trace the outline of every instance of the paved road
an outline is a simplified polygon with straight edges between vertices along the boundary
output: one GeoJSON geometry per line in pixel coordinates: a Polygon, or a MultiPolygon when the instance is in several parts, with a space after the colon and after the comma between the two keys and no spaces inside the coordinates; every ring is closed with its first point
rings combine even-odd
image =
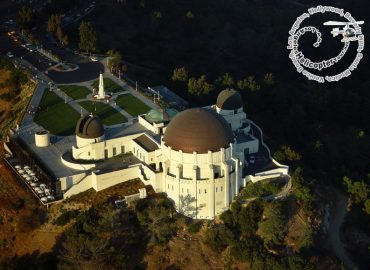
{"type": "Polygon", "coordinates": [[[329,227],[329,240],[333,251],[336,256],[350,269],[355,269],[356,265],[349,257],[340,236],[341,236],[340,230],[347,212],[347,206],[348,198],[340,192],[334,189],[332,189],[335,195],[335,199],[332,206],[330,214],[329,227]]]}
{"type": "Polygon", "coordinates": [[[29,62],[40,71],[44,71],[45,70],[52,64],[51,61],[44,56],[35,51],[31,52],[21,46],[21,44],[19,41],[15,42],[11,37],[6,34],[6,32],[0,32],[0,49],[2,52],[2,54],[6,54],[7,52],[11,52],[15,55],[14,56],[27,61],[29,62]]]}

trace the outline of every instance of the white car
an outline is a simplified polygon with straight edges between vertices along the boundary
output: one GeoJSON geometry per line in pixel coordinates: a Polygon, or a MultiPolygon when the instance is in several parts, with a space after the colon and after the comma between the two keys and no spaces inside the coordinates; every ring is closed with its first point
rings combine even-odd
{"type": "Polygon", "coordinates": [[[6,55],[10,58],[13,58],[14,56],[12,52],[8,52],[6,55]]]}
{"type": "Polygon", "coordinates": [[[250,164],[254,164],[255,162],[255,156],[250,156],[249,158],[249,162],[250,164]]]}

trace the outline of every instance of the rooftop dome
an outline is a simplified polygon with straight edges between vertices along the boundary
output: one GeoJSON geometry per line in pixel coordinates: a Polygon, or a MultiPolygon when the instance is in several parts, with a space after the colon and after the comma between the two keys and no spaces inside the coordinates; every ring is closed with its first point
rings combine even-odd
{"type": "Polygon", "coordinates": [[[191,153],[195,152],[200,153],[206,153],[209,151],[218,151],[222,148],[227,148],[234,140],[232,131],[229,125],[223,117],[212,111],[201,108],[192,108],[178,113],[171,121],[167,127],[163,138],[166,145],[177,151],[181,150],[186,153],[191,153]]]}
{"type": "Polygon", "coordinates": [[[145,119],[151,123],[158,123],[169,122],[178,112],[177,110],[169,108],[165,109],[157,109],[159,110],[154,109],[150,110],[145,116],[145,119]]]}
{"type": "Polygon", "coordinates": [[[91,115],[85,115],[78,120],[76,127],[76,135],[83,138],[90,139],[96,138],[100,137],[104,135],[104,127],[99,118],[95,116],[91,115]]]}
{"type": "Polygon", "coordinates": [[[241,95],[236,90],[232,89],[226,89],[222,91],[218,94],[216,106],[221,109],[226,110],[235,110],[241,108],[243,105],[243,103],[241,95]]]}

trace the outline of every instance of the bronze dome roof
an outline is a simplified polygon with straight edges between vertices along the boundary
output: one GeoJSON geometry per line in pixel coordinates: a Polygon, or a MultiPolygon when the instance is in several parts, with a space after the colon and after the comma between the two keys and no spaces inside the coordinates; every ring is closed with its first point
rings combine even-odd
{"type": "Polygon", "coordinates": [[[177,151],[181,150],[186,153],[191,153],[195,152],[200,153],[206,153],[209,151],[218,151],[222,148],[228,148],[230,143],[234,142],[234,137],[230,126],[223,117],[212,111],[201,108],[192,108],[178,113],[171,121],[167,127],[163,138],[165,145],[166,145],[177,151]]]}
{"type": "Polygon", "coordinates": [[[100,137],[104,135],[104,127],[99,118],[95,116],[91,115],[86,115],[84,116],[78,120],[76,127],[76,135],[83,138],[91,139],[100,137]]]}
{"type": "Polygon", "coordinates": [[[233,110],[241,108],[243,105],[243,101],[241,95],[236,90],[232,89],[226,89],[222,91],[218,95],[217,99],[216,106],[221,109],[226,110],[233,110]]]}

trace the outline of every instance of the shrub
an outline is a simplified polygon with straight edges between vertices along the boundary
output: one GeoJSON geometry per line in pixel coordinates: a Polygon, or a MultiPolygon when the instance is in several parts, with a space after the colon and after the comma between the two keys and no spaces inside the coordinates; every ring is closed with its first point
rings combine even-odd
{"type": "Polygon", "coordinates": [[[70,222],[73,219],[77,217],[80,211],[78,210],[72,210],[62,213],[53,223],[54,225],[63,226],[70,222]]]}
{"type": "Polygon", "coordinates": [[[200,231],[198,230],[200,230],[202,226],[202,222],[197,222],[190,224],[188,227],[188,232],[191,233],[196,233],[200,231]]]}

